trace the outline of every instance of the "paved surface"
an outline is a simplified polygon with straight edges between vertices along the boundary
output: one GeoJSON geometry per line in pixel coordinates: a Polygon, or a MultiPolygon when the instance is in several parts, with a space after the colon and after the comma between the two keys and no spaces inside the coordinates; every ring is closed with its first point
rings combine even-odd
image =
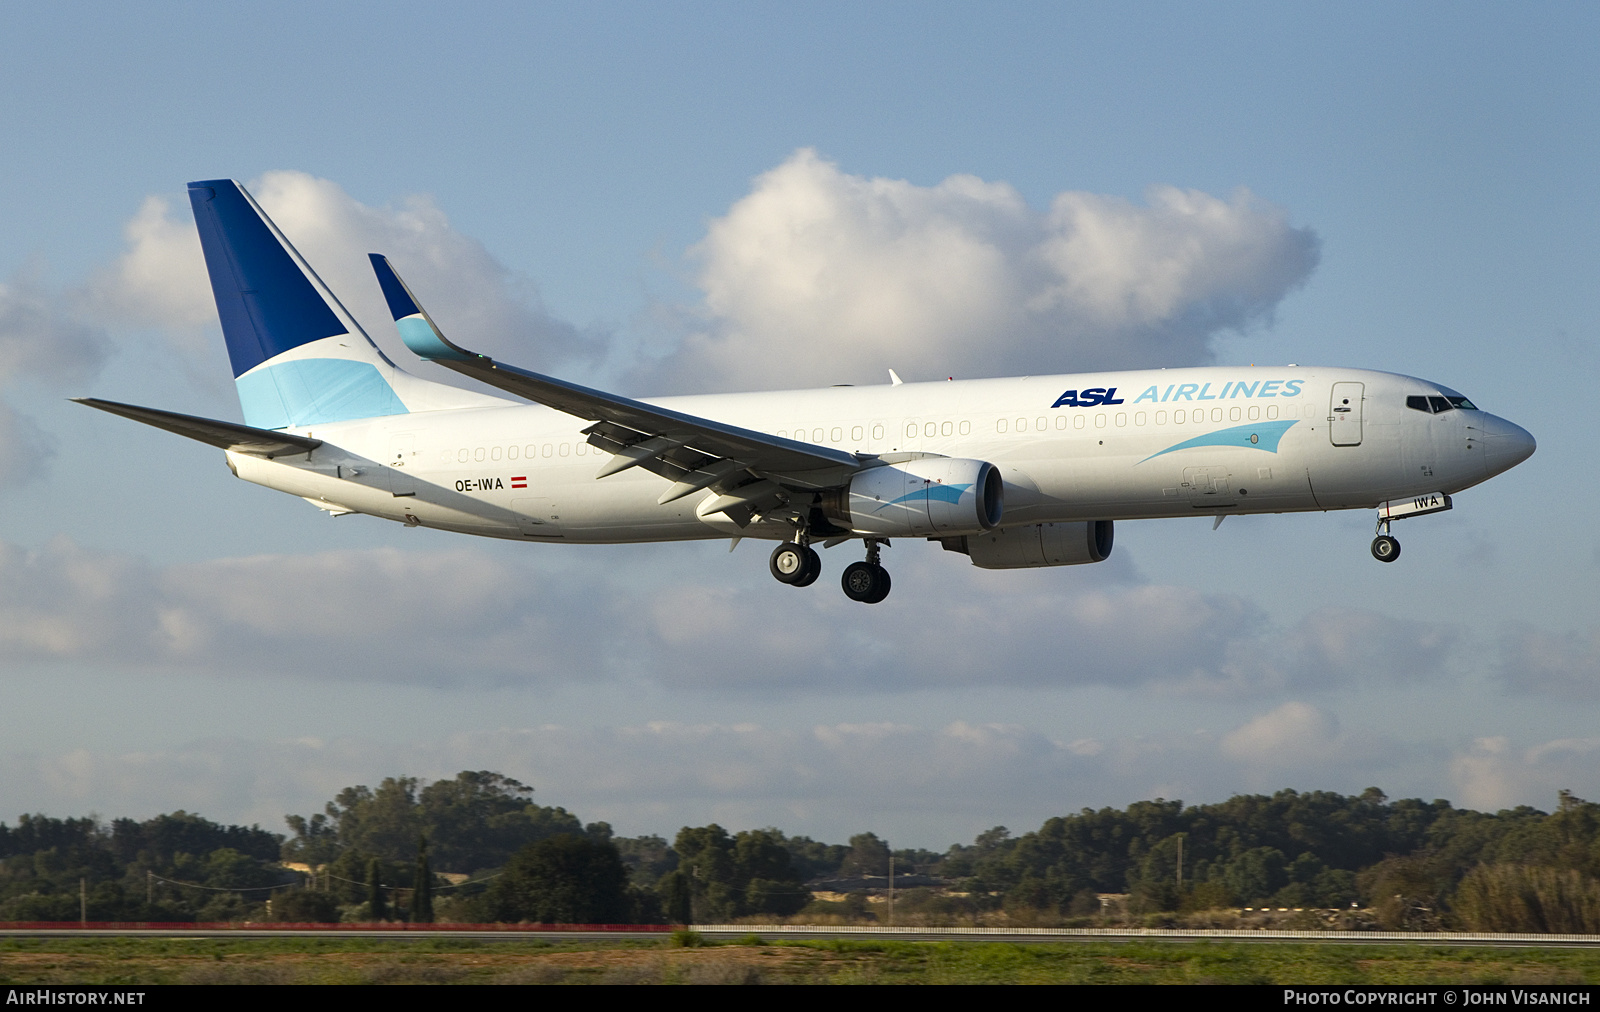
{"type": "MultiPolygon", "coordinates": [[[[1600,935],[1497,934],[1442,932],[1377,932],[1133,929],[904,928],[900,927],[707,924],[692,927],[709,939],[726,940],[755,934],[768,939],[832,939],[1046,943],[1105,941],[1145,941],[1429,945],[1485,947],[1600,948],[1600,935]]],[[[353,926],[349,928],[193,927],[183,925],[133,926],[20,925],[0,927],[0,937],[62,938],[67,937],[254,938],[286,937],[506,941],[572,941],[661,940],[671,930],[658,927],[623,928],[610,930],[468,929],[445,927],[372,929],[353,926]]]]}

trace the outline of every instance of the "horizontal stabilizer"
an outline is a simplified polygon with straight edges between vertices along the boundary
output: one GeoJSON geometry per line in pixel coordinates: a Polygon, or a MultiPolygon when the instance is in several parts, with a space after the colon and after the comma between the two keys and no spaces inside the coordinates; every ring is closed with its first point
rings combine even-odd
{"type": "Polygon", "coordinates": [[[271,458],[282,455],[308,452],[322,445],[323,441],[229,422],[92,398],[72,398],[75,402],[128,418],[227,450],[271,458]]]}

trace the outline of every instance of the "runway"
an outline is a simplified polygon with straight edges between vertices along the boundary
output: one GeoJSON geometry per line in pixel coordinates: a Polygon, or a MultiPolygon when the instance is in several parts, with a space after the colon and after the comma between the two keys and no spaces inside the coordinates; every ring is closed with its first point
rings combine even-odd
{"type": "MultiPolygon", "coordinates": [[[[1600,936],[1521,933],[1290,931],[1285,930],[937,927],[723,924],[689,925],[708,940],[725,941],[756,935],[768,940],[857,940],[864,941],[1054,943],[1085,942],[1210,942],[1288,944],[1418,945],[1464,947],[1600,948],[1600,936]]],[[[654,925],[550,926],[448,925],[340,926],[177,924],[141,925],[33,923],[0,925],[0,937],[27,938],[144,937],[173,939],[260,938],[297,938],[413,940],[542,941],[588,942],[664,940],[676,927],[654,925]]]]}

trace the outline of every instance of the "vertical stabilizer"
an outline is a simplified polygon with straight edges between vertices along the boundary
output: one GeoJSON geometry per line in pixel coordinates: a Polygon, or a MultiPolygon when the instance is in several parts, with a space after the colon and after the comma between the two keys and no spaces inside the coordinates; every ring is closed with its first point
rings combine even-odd
{"type": "Polygon", "coordinates": [[[231,179],[189,183],[189,193],[246,423],[259,428],[276,429],[408,412],[408,406],[394,388],[400,375],[243,187],[231,179]]]}

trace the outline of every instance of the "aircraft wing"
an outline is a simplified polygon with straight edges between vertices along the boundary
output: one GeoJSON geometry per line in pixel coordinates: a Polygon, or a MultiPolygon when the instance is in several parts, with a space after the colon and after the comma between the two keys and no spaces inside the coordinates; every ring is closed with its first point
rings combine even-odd
{"type": "Polygon", "coordinates": [[[308,452],[322,445],[322,440],[310,438],[223,421],[92,398],[72,398],[75,402],[125,417],[227,450],[271,458],[277,456],[308,452]]]}
{"type": "Polygon", "coordinates": [[[637,465],[676,482],[660,499],[663,504],[709,486],[722,494],[730,509],[758,503],[775,484],[794,489],[818,489],[838,484],[845,476],[870,465],[872,460],[836,449],[793,440],[676,411],[495,362],[492,358],[465,350],[445,338],[383,255],[369,255],[404,344],[419,356],[507,392],[593,422],[586,430],[590,444],[616,455],[596,477],[605,477],[637,465]]]}

